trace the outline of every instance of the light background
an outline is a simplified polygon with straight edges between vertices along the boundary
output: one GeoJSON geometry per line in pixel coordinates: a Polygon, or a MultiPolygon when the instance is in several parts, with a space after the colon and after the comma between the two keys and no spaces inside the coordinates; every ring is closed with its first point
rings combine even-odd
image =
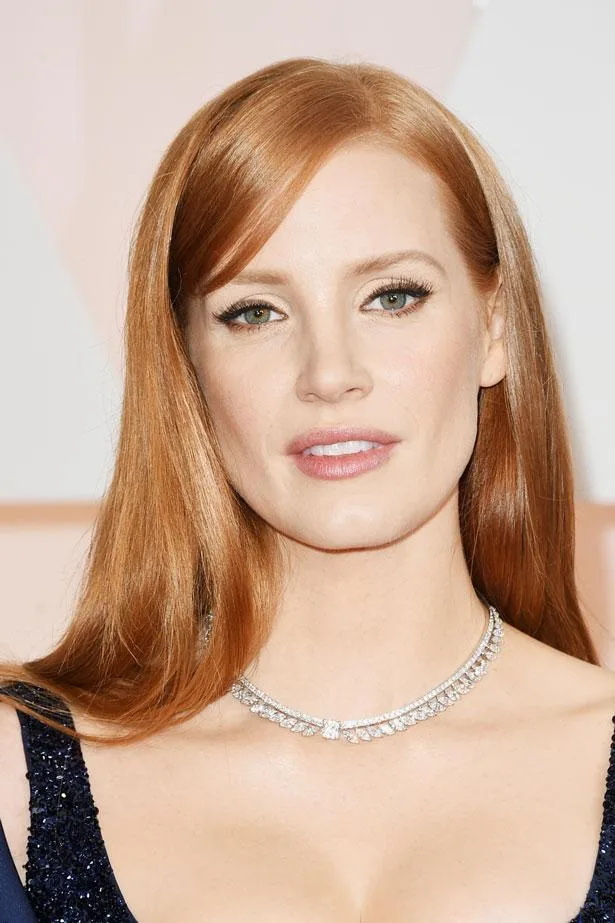
{"type": "Polygon", "coordinates": [[[0,280],[2,287],[0,509],[0,550],[3,602],[0,612],[0,652],[26,657],[42,653],[58,636],[70,612],[96,506],[110,477],[119,416],[122,381],[122,333],[129,238],[140,202],[164,149],[192,113],[227,84],[272,61],[302,55],[383,63],[425,85],[474,128],[501,168],[524,215],[541,270],[572,430],[578,493],[578,578],[589,624],[605,663],[615,668],[615,382],[612,353],[615,330],[615,300],[611,273],[615,206],[615,131],[613,118],[615,5],[611,0],[385,0],[311,0],[306,5],[275,0],[212,2],[192,0],[0,0],[0,280]]]}

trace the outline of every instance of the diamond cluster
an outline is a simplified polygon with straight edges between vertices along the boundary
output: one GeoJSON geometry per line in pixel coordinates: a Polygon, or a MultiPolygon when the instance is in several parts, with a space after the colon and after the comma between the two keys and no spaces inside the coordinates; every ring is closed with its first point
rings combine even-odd
{"type": "Polygon", "coordinates": [[[258,716],[277,723],[282,727],[305,736],[319,735],[328,740],[344,739],[352,744],[392,735],[444,711],[466,693],[485,675],[490,661],[494,659],[501,647],[503,636],[502,618],[494,607],[490,605],[488,623],[481,640],[470,657],[452,676],[423,696],[400,708],[371,718],[351,720],[341,720],[317,718],[287,707],[268,696],[242,675],[231,687],[232,695],[258,716]]]}

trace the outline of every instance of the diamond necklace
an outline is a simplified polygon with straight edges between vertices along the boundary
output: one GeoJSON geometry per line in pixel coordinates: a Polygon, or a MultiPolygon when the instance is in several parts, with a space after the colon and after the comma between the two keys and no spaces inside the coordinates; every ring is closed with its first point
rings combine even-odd
{"type": "Polygon", "coordinates": [[[330,740],[343,739],[351,743],[358,743],[394,734],[443,711],[469,691],[486,672],[489,661],[494,659],[500,649],[503,637],[502,619],[496,609],[490,605],[486,629],[480,641],[470,657],[453,675],[421,697],[398,709],[369,718],[352,720],[341,720],[320,718],[286,707],[263,692],[242,674],[231,687],[231,693],[239,701],[260,717],[268,719],[293,732],[308,736],[319,735],[330,740]]]}

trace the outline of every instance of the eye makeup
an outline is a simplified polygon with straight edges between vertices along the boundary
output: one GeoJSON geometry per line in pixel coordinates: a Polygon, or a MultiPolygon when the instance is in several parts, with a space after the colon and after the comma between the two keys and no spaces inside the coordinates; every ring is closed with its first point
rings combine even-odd
{"type": "MultiPolygon", "coordinates": [[[[382,313],[397,318],[416,312],[433,292],[433,286],[425,280],[413,279],[406,277],[400,277],[395,280],[382,283],[375,288],[363,302],[360,307],[364,307],[377,298],[381,298],[386,295],[395,296],[402,295],[412,299],[411,303],[395,310],[382,309],[382,313]]],[[[217,322],[223,324],[233,331],[244,330],[251,332],[272,324],[266,323],[237,323],[237,318],[249,312],[278,312],[277,308],[262,299],[255,299],[245,298],[218,312],[214,312],[213,316],[217,322]]]]}

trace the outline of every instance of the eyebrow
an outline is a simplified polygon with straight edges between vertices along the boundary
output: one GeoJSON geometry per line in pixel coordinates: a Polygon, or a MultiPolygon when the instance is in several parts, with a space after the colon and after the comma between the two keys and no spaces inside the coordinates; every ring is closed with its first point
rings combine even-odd
{"type": "MultiPolygon", "coordinates": [[[[445,276],[446,272],[440,262],[424,251],[415,249],[388,252],[382,255],[361,260],[348,264],[343,274],[345,280],[385,269],[405,261],[419,261],[429,265],[445,276]]],[[[291,281],[287,274],[270,270],[243,270],[229,281],[227,285],[246,284],[287,284],[291,281]]]]}

